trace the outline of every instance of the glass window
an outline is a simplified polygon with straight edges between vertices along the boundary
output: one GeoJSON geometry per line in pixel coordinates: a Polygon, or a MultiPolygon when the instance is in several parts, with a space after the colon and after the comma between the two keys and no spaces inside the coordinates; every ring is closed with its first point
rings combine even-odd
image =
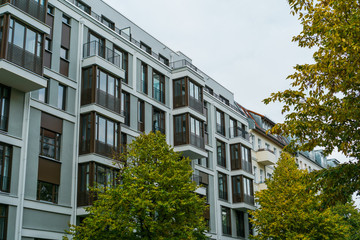
{"type": "Polygon", "coordinates": [[[68,57],[69,54],[69,50],[63,47],[61,47],[60,50],[60,57],[63,59],[68,60],[69,58],[68,59],[69,55],[68,57]]]}
{"type": "Polygon", "coordinates": [[[221,207],[222,226],[222,230],[223,234],[227,235],[231,235],[231,220],[230,209],[225,207],[221,207]]]}
{"type": "Polygon", "coordinates": [[[10,88],[0,85],[0,130],[5,131],[7,131],[8,125],[9,112],[10,100],[10,88]]]}
{"type": "Polygon", "coordinates": [[[76,5],[77,6],[82,10],[87,13],[90,14],[91,14],[91,7],[90,7],[82,2],[80,1],[75,1],[76,5]]]}
{"type": "Polygon", "coordinates": [[[148,92],[148,72],[147,74],[148,69],[146,64],[142,63],[141,64],[141,90],[142,92],[147,94],[148,92]]]}
{"type": "Polygon", "coordinates": [[[165,86],[164,75],[161,74],[155,71],[153,73],[153,98],[162,103],[165,103],[165,86]]]}
{"type": "Polygon", "coordinates": [[[153,132],[159,131],[164,134],[165,134],[165,113],[162,111],[156,108],[154,108],[153,111],[153,132]]]}
{"type": "Polygon", "coordinates": [[[121,111],[123,114],[125,118],[125,125],[130,126],[130,94],[126,92],[123,91],[121,94],[121,111]]]}
{"type": "Polygon", "coordinates": [[[163,63],[168,66],[169,66],[169,60],[165,57],[160,54],[159,55],[159,61],[163,63]]]}
{"type": "Polygon", "coordinates": [[[47,8],[47,13],[53,15],[54,13],[54,7],[50,5],[48,5],[47,8]]]}
{"type": "Polygon", "coordinates": [[[40,135],[40,155],[43,156],[58,160],[60,159],[60,139],[61,135],[58,133],[53,132],[43,128],[41,128],[40,135]]]}
{"type": "Polygon", "coordinates": [[[217,141],[216,145],[217,149],[216,148],[217,152],[217,164],[221,166],[226,167],[226,162],[225,147],[225,143],[218,140],[217,141]]]}
{"type": "Polygon", "coordinates": [[[66,106],[66,86],[59,84],[58,89],[58,98],[57,107],[60,109],[65,110],[66,106]]]}
{"type": "Polygon", "coordinates": [[[26,29],[26,37],[25,50],[33,54],[35,54],[37,35],[35,32],[29,29],[26,29]]]}
{"type": "Polygon", "coordinates": [[[0,143],[0,192],[9,192],[10,190],[10,180],[11,175],[10,170],[11,172],[11,159],[12,147],[3,143],[0,143]]]}
{"type": "Polygon", "coordinates": [[[115,148],[118,146],[117,140],[118,138],[118,124],[112,121],[101,116],[97,115],[96,118],[96,127],[97,125],[96,134],[96,140],[101,143],[109,146],[115,148]]]}
{"type": "Polygon", "coordinates": [[[228,200],[227,187],[227,175],[223,174],[219,172],[218,174],[218,178],[219,194],[219,198],[224,200],[228,200]]]}
{"type": "Polygon", "coordinates": [[[113,22],[106,18],[107,17],[102,16],[101,18],[101,22],[106,26],[114,30],[115,29],[115,25],[114,22],[113,22]]]}
{"type": "Polygon", "coordinates": [[[140,42],[140,48],[144,50],[148,53],[151,54],[152,52],[151,48],[149,46],[142,42],[140,42]]]}
{"type": "Polygon", "coordinates": [[[7,229],[8,211],[8,207],[5,205],[0,204],[0,239],[4,240],[8,239],[6,237],[7,233],[7,229]]]}
{"type": "Polygon", "coordinates": [[[217,133],[220,133],[221,135],[225,135],[225,130],[224,117],[224,113],[218,110],[216,112],[216,127],[217,133]]]}
{"type": "Polygon", "coordinates": [[[65,15],[63,15],[62,18],[62,22],[66,24],[70,25],[70,17],[69,17],[65,15]]]}
{"type": "Polygon", "coordinates": [[[41,181],[38,181],[38,187],[37,200],[39,200],[56,203],[58,202],[58,190],[59,186],[55,184],[45,182],[41,181]]]}

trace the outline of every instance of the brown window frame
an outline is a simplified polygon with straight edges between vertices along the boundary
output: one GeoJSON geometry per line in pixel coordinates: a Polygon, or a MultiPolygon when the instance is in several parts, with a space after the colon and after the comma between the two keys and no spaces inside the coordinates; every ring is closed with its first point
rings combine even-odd
{"type": "Polygon", "coordinates": [[[217,165],[226,168],[226,143],[217,139],[216,140],[216,149],[217,161],[217,165]],[[220,147],[221,149],[221,157],[219,154],[218,148],[220,147]],[[218,146],[218,143],[220,143],[220,146],[218,146]]]}
{"type": "Polygon", "coordinates": [[[3,147],[3,153],[0,157],[1,166],[3,166],[0,169],[0,192],[10,192],[11,181],[12,163],[12,146],[5,143],[0,142],[0,146],[3,147]],[[5,173],[5,167],[4,169],[5,164],[7,167],[7,173],[5,173]],[[6,180],[6,184],[4,184],[4,179],[7,178],[6,180]],[[7,162],[6,164],[4,163],[7,162]]]}
{"type": "Polygon", "coordinates": [[[226,219],[223,218],[223,216],[221,216],[222,219],[222,234],[224,235],[231,236],[232,232],[231,225],[231,209],[227,207],[221,206],[221,215],[223,214],[223,211],[226,211],[226,219]],[[224,220],[227,221],[225,226],[224,221],[224,220]]]}
{"type": "Polygon", "coordinates": [[[148,94],[148,65],[142,62],[141,61],[140,72],[140,77],[141,75],[140,84],[141,85],[140,88],[143,93],[148,94]]]}
{"type": "Polygon", "coordinates": [[[3,236],[0,235],[0,237],[4,237],[0,239],[5,240],[7,239],[7,233],[8,217],[8,205],[0,204],[0,218],[6,219],[4,221],[4,227],[5,231],[2,233],[0,233],[1,234],[3,234],[3,236]],[[2,208],[2,212],[1,210],[2,208]]]}
{"type": "Polygon", "coordinates": [[[39,155],[44,157],[59,161],[60,159],[61,140],[61,134],[54,131],[49,130],[45,128],[41,127],[40,130],[40,148],[39,155]],[[45,155],[43,150],[44,144],[46,144],[50,145],[54,147],[54,157],[53,157],[49,155],[45,155]],[[55,136],[55,137],[51,139],[54,139],[54,144],[45,143],[44,142],[44,138],[46,132],[49,135],[47,136],[54,134],[55,136]]]}
{"type": "Polygon", "coordinates": [[[153,100],[154,99],[159,102],[165,104],[166,89],[165,80],[165,76],[159,72],[155,70],[153,70],[153,88],[152,86],[153,92],[152,91],[153,96],[153,100]],[[155,88],[155,76],[158,75],[159,77],[159,89],[155,88]],[[158,96],[160,97],[155,97],[156,90],[157,91],[159,91],[158,96]]]}
{"type": "Polygon", "coordinates": [[[139,99],[138,102],[138,131],[143,132],[145,131],[145,102],[143,100],[139,99]]]}
{"type": "Polygon", "coordinates": [[[165,112],[155,107],[153,107],[152,122],[152,128],[153,132],[159,131],[164,134],[165,134],[166,130],[165,129],[166,124],[165,121],[165,112]],[[157,120],[153,117],[155,117],[155,113],[159,114],[159,119],[158,119],[160,124],[156,128],[155,124],[155,120],[157,120]]]}
{"type": "Polygon", "coordinates": [[[128,84],[128,80],[129,66],[129,53],[123,49],[115,45],[113,45],[113,52],[120,55],[121,57],[121,66],[124,71],[125,71],[125,78],[121,80],[125,83],[128,84]]]}
{"type": "Polygon", "coordinates": [[[121,111],[125,118],[125,120],[124,124],[128,126],[130,126],[130,110],[131,112],[130,105],[130,93],[123,91],[121,93],[121,111]]]}
{"type": "Polygon", "coordinates": [[[218,189],[219,199],[221,199],[227,201],[228,201],[228,177],[225,173],[219,172],[218,173],[218,189]],[[220,180],[221,179],[224,181],[220,182],[220,180]]]}
{"type": "Polygon", "coordinates": [[[38,180],[37,189],[37,200],[43,201],[50,202],[57,204],[58,203],[59,185],[51,183],[38,180]],[[42,186],[45,184],[47,184],[51,186],[52,187],[51,192],[51,199],[50,201],[46,199],[41,199],[41,192],[42,186]]]}
{"type": "Polygon", "coordinates": [[[0,131],[8,131],[9,120],[10,106],[11,90],[12,89],[4,85],[0,84],[0,131]],[[2,113],[5,113],[3,116],[2,113]],[[3,124],[5,125],[3,128],[3,124]],[[2,108],[5,107],[5,109],[2,108]],[[5,100],[5,104],[4,102],[5,100]]]}
{"type": "Polygon", "coordinates": [[[224,112],[218,109],[216,109],[216,131],[217,133],[222,135],[225,136],[225,119],[224,112]],[[220,119],[218,119],[218,118],[218,113],[220,117],[220,119]],[[217,121],[220,120],[220,122],[217,121]]]}

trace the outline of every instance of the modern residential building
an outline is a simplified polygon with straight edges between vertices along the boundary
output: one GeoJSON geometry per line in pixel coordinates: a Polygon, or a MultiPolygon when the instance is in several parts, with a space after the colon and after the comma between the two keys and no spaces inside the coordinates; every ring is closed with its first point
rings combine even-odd
{"type": "Polygon", "coordinates": [[[86,214],[84,207],[90,205],[95,200],[89,192],[89,186],[111,184],[114,180],[116,173],[111,157],[112,151],[121,152],[125,145],[141,134],[156,130],[164,133],[168,142],[176,150],[193,159],[194,175],[192,179],[202,185],[196,192],[207,197],[210,211],[204,214],[209,224],[209,238],[214,239],[246,239],[251,230],[247,210],[254,209],[253,184],[254,179],[252,157],[254,153],[250,141],[248,118],[244,111],[235,106],[233,94],[192,64],[191,59],[182,53],[174,51],[108,5],[100,0],[2,0],[1,4],[0,59],[0,240],[61,239],[69,224],[79,223],[86,214]]]}

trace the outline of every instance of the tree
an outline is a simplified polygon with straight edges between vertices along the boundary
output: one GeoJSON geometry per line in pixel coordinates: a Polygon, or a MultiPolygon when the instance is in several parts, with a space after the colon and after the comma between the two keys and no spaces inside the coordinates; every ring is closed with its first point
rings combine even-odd
{"type": "Polygon", "coordinates": [[[294,74],[287,77],[292,81],[290,89],[271,94],[271,96],[263,101],[267,104],[273,101],[283,102],[282,114],[286,114],[284,123],[278,124],[270,131],[274,134],[281,134],[293,138],[287,149],[288,151],[299,150],[311,150],[315,147],[320,147],[324,149],[324,153],[328,154],[337,149],[346,156],[356,159],[357,163],[316,173],[314,178],[324,194],[332,194],[326,204],[335,204],[339,201],[343,203],[351,199],[351,194],[360,189],[359,177],[360,173],[360,167],[358,161],[360,157],[360,33],[360,6],[358,0],[288,0],[293,15],[297,14],[303,27],[301,33],[292,39],[301,47],[311,48],[316,51],[313,55],[314,63],[310,64],[296,65],[294,74]],[[352,174],[344,175],[338,168],[343,168],[352,174]],[[337,180],[341,178],[343,182],[337,180]]]}
{"type": "Polygon", "coordinates": [[[205,207],[205,200],[200,198],[195,192],[197,185],[191,179],[193,172],[188,158],[182,158],[181,154],[177,153],[166,143],[165,136],[159,132],[146,135],[141,135],[129,145],[126,154],[117,159],[120,167],[120,183],[115,187],[98,192],[98,200],[94,202],[93,206],[87,208],[89,214],[79,226],[72,226],[71,232],[75,239],[132,239],[206,239],[205,233],[206,227],[204,217],[205,207]]]}
{"type": "Polygon", "coordinates": [[[261,191],[256,193],[256,200],[260,207],[251,213],[252,217],[252,222],[258,234],[253,239],[265,240],[270,239],[302,239],[311,240],[334,239],[349,239],[351,227],[345,219],[343,214],[348,213],[349,209],[334,211],[330,208],[322,208],[317,192],[308,189],[308,174],[306,170],[299,170],[293,157],[287,153],[282,153],[274,172],[272,179],[267,180],[267,189],[261,191]]]}

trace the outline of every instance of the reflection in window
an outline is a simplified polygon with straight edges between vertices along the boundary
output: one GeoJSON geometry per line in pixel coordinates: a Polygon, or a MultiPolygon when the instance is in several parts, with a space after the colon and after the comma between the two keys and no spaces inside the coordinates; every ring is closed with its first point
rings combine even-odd
{"type": "Polygon", "coordinates": [[[231,235],[231,220],[230,209],[226,207],[221,207],[222,225],[222,230],[223,234],[227,235],[231,235]]]}
{"type": "Polygon", "coordinates": [[[58,190],[59,186],[55,184],[45,182],[41,181],[38,181],[38,187],[37,200],[41,200],[49,202],[56,203],[58,202],[58,190]]]}
{"type": "Polygon", "coordinates": [[[62,136],[58,133],[53,132],[43,128],[41,128],[40,137],[40,155],[43,156],[58,160],[60,159],[60,136],[62,136]]]}

